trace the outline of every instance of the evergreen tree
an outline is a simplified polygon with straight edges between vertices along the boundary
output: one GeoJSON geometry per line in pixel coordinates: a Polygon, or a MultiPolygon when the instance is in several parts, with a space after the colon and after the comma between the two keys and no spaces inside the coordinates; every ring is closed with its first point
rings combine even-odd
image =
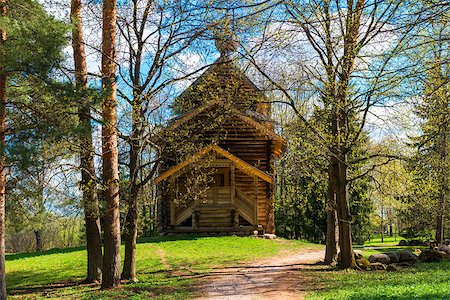
{"type": "Polygon", "coordinates": [[[120,285],[120,245],[121,241],[120,230],[119,187],[118,156],[117,135],[117,93],[116,70],[116,0],[106,0],[103,2],[102,51],[102,90],[103,94],[102,113],[102,144],[103,172],[103,185],[105,206],[104,223],[104,248],[102,282],[102,288],[108,288],[115,287],[120,285]]]}
{"type": "MultiPolygon", "coordinates": [[[[326,152],[317,147],[316,136],[312,135],[299,123],[293,122],[292,124],[283,126],[285,136],[288,142],[288,149],[277,166],[277,187],[275,196],[277,233],[282,236],[289,238],[304,239],[309,241],[322,243],[326,241],[327,231],[327,212],[326,208],[329,188],[329,182],[326,175],[328,163],[326,152]]],[[[370,220],[374,210],[373,200],[369,198],[370,181],[369,177],[365,175],[368,164],[365,160],[349,168],[349,178],[356,178],[349,183],[349,200],[352,219],[352,233],[357,243],[363,243],[367,240],[372,229],[370,220]]],[[[349,159],[354,160],[365,156],[369,138],[364,133],[365,139],[361,139],[362,144],[354,148],[349,154],[349,159]]],[[[326,112],[318,109],[311,119],[316,125],[326,121],[326,112]]]]}
{"type": "Polygon", "coordinates": [[[427,189],[425,196],[435,203],[433,213],[435,220],[435,238],[438,243],[443,243],[444,237],[445,218],[448,214],[449,196],[449,183],[448,178],[450,134],[450,85],[449,81],[450,71],[448,64],[442,63],[449,58],[449,43],[445,38],[448,34],[448,23],[445,19],[436,21],[424,35],[426,39],[431,41],[422,46],[424,54],[422,59],[428,68],[423,77],[421,102],[417,106],[417,114],[423,121],[421,125],[421,136],[412,139],[418,153],[414,159],[415,169],[414,173],[419,178],[431,178],[431,182],[421,186],[427,189]]]}
{"type": "Polygon", "coordinates": [[[48,16],[44,10],[35,0],[17,0],[11,1],[1,0],[0,5],[2,20],[0,26],[0,35],[1,39],[0,46],[0,274],[0,299],[6,299],[4,259],[5,243],[4,244],[5,190],[6,177],[5,172],[7,158],[6,154],[7,116],[8,92],[8,86],[28,77],[46,78],[50,72],[62,59],[62,48],[66,41],[66,27],[61,23],[48,16]]]}
{"type": "Polygon", "coordinates": [[[86,240],[88,264],[86,282],[98,282],[101,280],[102,258],[102,252],[99,207],[94,159],[94,150],[92,138],[91,111],[90,99],[88,92],[87,64],[84,44],[83,27],[81,12],[81,0],[71,0],[71,20],[73,24],[72,31],[72,45],[74,56],[75,76],[77,95],[77,99],[79,103],[78,112],[80,129],[79,142],[79,149],[81,176],[81,186],[85,219],[86,240]]]}

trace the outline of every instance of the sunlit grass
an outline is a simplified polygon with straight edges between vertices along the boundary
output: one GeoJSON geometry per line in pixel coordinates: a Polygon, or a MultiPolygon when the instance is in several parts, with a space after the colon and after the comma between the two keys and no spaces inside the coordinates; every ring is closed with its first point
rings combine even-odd
{"type": "Polygon", "coordinates": [[[338,271],[317,273],[316,282],[325,288],[322,290],[311,293],[307,299],[342,300],[387,300],[391,299],[406,300],[416,299],[425,300],[446,300],[450,299],[450,263],[446,261],[439,263],[433,263],[429,264],[421,263],[414,267],[410,268],[406,268],[396,272],[376,271],[369,272],[359,271],[338,271]]]}
{"type": "Polygon", "coordinates": [[[365,246],[367,247],[390,246],[398,245],[399,241],[405,239],[402,237],[397,235],[392,237],[387,235],[383,237],[383,242],[380,235],[376,235],[372,237],[371,238],[371,239],[365,242],[364,245],[356,245],[356,247],[360,247],[365,246]]]}
{"type": "MultiPolygon", "coordinates": [[[[408,300],[412,299],[421,300],[446,300],[450,299],[450,263],[445,260],[440,263],[419,263],[415,266],[411,267],[401,268],[397,271],[393,272],[381,271],[357,271],[353,270],[324,272],[315,272],[312,274],[315,278],[316,283],[321,289],[310,293],[307,299],[342,300],[358,300],[362,299],[367,300],[408,300]]],[[[381,238],[377,237],[361,246],[354,248],[359,250],[363,256],[367,258],[372,254],[392,252],[402,250],[409,250],[412,252],[425,247],[407,246],[396,246],[402,238],[385,237],[384,242],[381,242],[381,238]]]]}
{"type": "Polygon", "coordinates": [[[185,236],[176,238],[171,237],[146,239],[137,245],[137,270],[139,282],[132,284],[123,284],[121,288],[108,291],[100,291],[98,286],[77,285],[84,278],[86,267],[86,251],[82,248],[55,250],[33,253],[11,254],[7,256],[7,276],[8,290],[12,299],[34,299],[38,298],[73,299],[145,299],[151,298],[160,299],[188,299],[192,292],[191,286],[192,280],[187,276],[172,273],[176,270],[188,275],[194,272],[207,272],[213,268],[276,255],[282,252],[292,252],[322,249],[322,245],[315,245],[300,241],[290,241],[281,239],[273,240],[258,239],[249,237],[205,237],[185,236]]]}

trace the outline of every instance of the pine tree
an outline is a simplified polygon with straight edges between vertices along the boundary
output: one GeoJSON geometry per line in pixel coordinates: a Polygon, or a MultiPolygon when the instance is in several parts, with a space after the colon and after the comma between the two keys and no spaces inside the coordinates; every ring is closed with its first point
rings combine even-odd
{"type": "Polygon", "coordinates": [[[104,223],[104,246],[102,288],[110,288],[120,285],[120,245],[121,241],[120,230],[119,189],[118,157],[117,134],[117,110],[116,64],[116,0],[104,0],[103,5],[102,48],[102,90],[103,94],[102,115],[103,122],[102,127],[102,147],[103,169],[103,185],[105,206],[104,223]]]}
{"type": "Polygon", "coordinates": [[[49,71],[61,62],[62,54],[62,48],[66,41],[65,35],[66,27],[61,23],[48,16],[44,10],[36,1],[28,0],[9,1],[3,0],[0,3],[0,11],[2,18],[0,33],[1,38],[0,45],[0,273],[0,299],[6,299],[5,275],[4,268],[5,263],[4,254],[4,245],[5,189],[6,178],[5,173],[6,151],[6,130],[8,95],[8,80],[13,79],[18,80],[23,77],[32,77],[43,78],[48,76],[49,71]]]}
{"type": "Polygon", "coordinates": [[[81,12],[81,0],[71,0],[71,20],[73,24],[72,31],[72,45],[74,56],[76,86],[79,99],[80,107],[78,108],[79,122],[82,128],[80,136],[80,166],[82,179],[81,186],[85,216],[86,240],[88,262],[86,282],[98,282],[101,280],[102,256],[101,233],[96,178],[94,162],[91,119],[90,104],[86,96],[88,90],[87,67],[83,33],[83,28],[81,12]]]}

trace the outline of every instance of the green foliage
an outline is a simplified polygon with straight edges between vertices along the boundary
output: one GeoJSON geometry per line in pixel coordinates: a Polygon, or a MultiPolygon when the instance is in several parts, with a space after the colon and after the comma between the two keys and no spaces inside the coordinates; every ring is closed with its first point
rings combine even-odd
{"type": "Polygon", "coordinates": [[[323,242],[325,239],[326,221],[325,209],[326,193],[327,184],[326,179],[321,176],[324,170],[324,161],[317,160],[311,155],[314,151],[313,146],[304,144],[303,138],[293,139],[288,152],[284,154],[280,162],[276,165],[277,171],[277,186],[275,194],[275,213],[276,231],[278,235],[289,238],[300,239],[305,239],[316,242],[323,242]]]}
{"type": "Polygon", "coordinates": [[[362,178],[351,184],[349,188],[350,210],[353,217],[352,228],[352,235],[353,243],[358,244],[362,244],[369,239],[373,230],[371,219],[374,211],[373,200],[368,196],[369,184],[369,180],[366,178],[362,178]]]}
{"type": "Polygon", "coordinates": [[[56,20],[48,14],[39,2],[34,0],[7,0],[7,16],[2,18],[0,26],[5,30],[7,39],[0,49],[0,64],[7,74],[7,125],[6,162],[8,166],[7,199],[8,245],[13,249],[20,249],[21,245],[11,238],[23,240],[25,244],[29,244],[34,231],[43,237],[44,247],[61,246],[79,244],[78,234],[79,224],[76,217],[78,206],[75,187],[76,179],[67,170],[67,163],[72,159],[71,146],[77,134],[76,110],[77,104],[73,86],[67,82],[58,82],[62,73],[58,73],[58,69],[63,59],[63,49],[67,44],[69,27],[62,22],[56,20]],[[57,223],[50,226],[48,222],[57,223]]]}
{"type": "MultiPolygon", "coordinates": [[[[277,234],[286,238],[305,239],[312,242],[324,243],[326,231],[326,214],[325,209],[328,185],[327,169],[328,165],[327,155],[316,136],[308,134],[308,130],[297,123],[285,127],[285,137],[288,142],[288,150],[276,166],[277,178],[277,186],[275,194],[275,218],[277,234]]],[[[355,243],[361,244],[368,239],[372,230],[371,216],[373,215],[373,203],[368,194],[370,188],[368,176],[362,176],[349,184],[349,197],[352,219],[352,229],[353,239],[355,243]]],[[[361,145],[355,147],[349,156],[352,160],[365,155],[366,137],[361,145]]],[[[350,177],[356,177],[365,171],[366,163],[361,163],[350,166],[350,177]]],[[[315,117],[319,118],[318,122],[324,118],[323,111],[319,111],[315,117]]]]}
{"type": "MultiPolygon", "coordinates": [[[[43,249],[60,248],[79,246],[83,244],[85,240],[83,234],[83,220],[76,217],[62,217],[49,214],[49,218],[45,219],[48,220],[41,227],[41,233],[43,249]]],[[[6,225],[6,237],[7,253],[24,252],[36,251],[36,241],[35,232],[29,227],[30,223],[26,219],[24,223],[22,218],[11,220],[11,216],[16,217],[18,216],[23,217],[17,212],[12,215],[11,210],[19,208],[15,201],[7,201],[8,221],[6,225]]],[[[8,200],[12,200],[10,197],[8,200]]]]}
{"type": "MultiPolygon", "coordinates": [[[[8,89],[8,100],[11,104],[8,108],[8,123],[11,129],[6,145],[7,161],[9,166],[8,187],[7,216],[11,229],[9,233],[16,237],[25,234],[29,231],[49,232],[45,222],[50,220],[66,224],[66,219],[72,217],[78,207],[75,187],[77,179],[73,178],[67,165],[73,157],[71,150],[72,142],[76,136],[77,126],[73,93],[70,84],[57,83],[33,76],[24,77],[20,76],[9,76],[16,83],[8,89]]],[[[51,241],[47,246],[55,244],[51,241]]]]}
{"type": "Polygon", "coordinates": [[[67,35],[68,27],[61,22],[56,20],[48,15],[40,4],[34,0],[9,0],[7,3],[7,17],[1,19],[0,26],[5,29],[7,36],[7,40],[4,47],[1,48],[0,63],[8,73],[19,72],[24,76],[37,75],[40,77],[47,75],[49,71],[58,65],[62,58],[62,46],[68,42],[68,37],[67,35]]]}
{"type": "Polygon", "coordinates": [[[418,133],[409,140],[414,152],[408,164],[408,168],[415,186],[408,195],[402,199],[407,205],[407,209],[402,212],[403,234],[411,238],[433,238],[433,231],[441,232],[441,225],[444,229],[444,238],[448,237],[450,220],[449,207],[449,180],[448,171],[450,166],[449,162],[450,138],[450,99],[449,95],[450,87],[448,79],[449,70],[449,64],[441,62],[447,61],[450,54],[449,49],[450,42],[445,38],[449,33],[449,21],[448,17],[428,19],[425,26],[421,27],[417,39],[412,42],[417,45],[410,55],[418,69],[422,69],[420,76],[414,76],[412,80],[417,80],[418,89],[416,98],[420,100],[415,103],[415,114],[420,120],[418,133]],[[439,220],[444,220],[443,225],[439,220]]]}

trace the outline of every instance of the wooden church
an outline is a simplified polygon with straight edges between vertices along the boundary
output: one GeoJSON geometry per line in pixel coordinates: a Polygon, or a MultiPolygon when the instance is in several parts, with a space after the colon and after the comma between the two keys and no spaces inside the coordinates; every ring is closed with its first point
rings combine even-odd
{"type": "Polygon", "coordinates": [[[220,58],[205,71],[200,77],[177,98],[172,108],[177,115],[159,135],[158,143],[163,155],[156,183],[158,184],[160,221],[163,232],[181,232],[249,234],[256,229],[268,233],[274,233],[274,160],[281,155],[284,148],[284,139],[275,133],[270,118],[271,106],[264,94],[243,74],[231,57],[238,46],[230,33],[221,38],[216,38],[216,45],[221,54],[220,58]]]}

